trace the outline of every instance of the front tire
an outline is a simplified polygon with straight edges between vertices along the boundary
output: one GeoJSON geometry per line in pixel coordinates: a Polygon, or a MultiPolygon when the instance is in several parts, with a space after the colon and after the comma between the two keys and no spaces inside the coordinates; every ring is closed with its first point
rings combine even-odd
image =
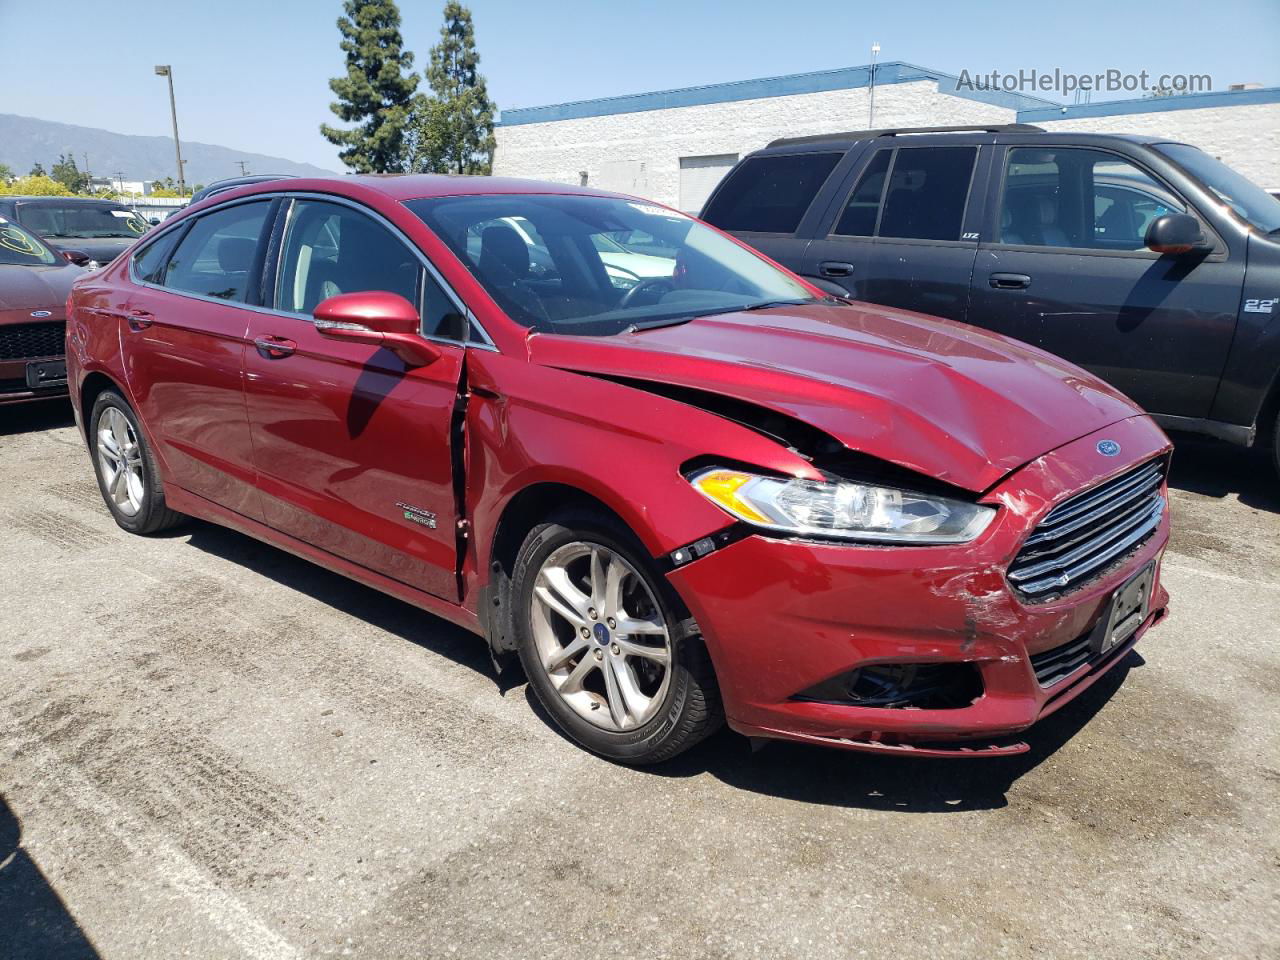
{"type": "Polygon", "coordinates": [[[634,536],[619,523],[594,513],[572,513],[535,527],[527,536],[517,556],[511,587],[520,660],[538,699],[565,733],[584,747],[609,759],[634,764],[658,763],[688,749],[717,729],[723,720],[714,673],[700,636],[687,634],[681,604],[634,536]]]}
{"type": "Polygon", "coordinates": [[[152,452],[135,413],[121,395],[113,390],[105,390],[96,399],[89,418],[89,441],[99,488],[107,507],[118,525],[129,532],[141,535],[152,534],[179,524],[185,517],[166,506],[160,475],[152,452]]]}

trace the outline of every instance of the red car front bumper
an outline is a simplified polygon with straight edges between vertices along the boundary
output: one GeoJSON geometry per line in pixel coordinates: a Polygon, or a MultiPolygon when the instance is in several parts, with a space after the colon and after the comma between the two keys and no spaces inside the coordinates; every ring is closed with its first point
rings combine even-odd
{"type": "Polygon", "coordinates": [[[1009,739],[1078,695],[1117,662],[1165,612],[1169,598],[1160,581],[1159,563],[1169,536],[1168,510],[1155,533],[1099,578],[1059,598],[1038,604],[1021,600],[1004,574],[1026,537],[1054,505],[1170,450],[1169,441],[1148,417],[1134,417],[1051,452],[1009,476],[982,500],[1000,508],[997,517],[977,541],[960,546],[899,547],[829,544],[751,536],[673,571],[669,576],[701,628],[716,667],[730,727],[751,736],[812,741],[851,749],[956,756],[1019,753],[1028,747],[1009,739]],[[972,664],[980,674],[982,693],[968,705],[945,709],[871,707],[796,698],[817,684],[860,667],[899,664],[972,664]],[[1093,631],[1117,589],[1148,564],[1156,565],[1147,620],[1130,639],[1044,688],[1037,678],[1030,658],[1074,642],[1093,631]],[[1107,458],[1097,451],[1102,438],[1120,443],[1124,457],[1107,458]]]}

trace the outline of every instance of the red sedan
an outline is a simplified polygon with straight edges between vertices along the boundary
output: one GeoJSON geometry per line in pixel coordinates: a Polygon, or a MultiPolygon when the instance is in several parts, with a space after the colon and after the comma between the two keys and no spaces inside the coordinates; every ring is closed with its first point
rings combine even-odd
{"type": "Polygon", "coordinates": [[[65,339],[65,306],[73,281],[85,271],[19,225],[0,215],[0,405],[65,396],[67,383],[64,359],[65,339]]]}
{"type": "Polygon", "coordinates": [[[1002,337],[920,315],[834,300],[726,235],[677,212],[640,200],[556,185],[483,178],[354,178],[266,182],[217,195],[163,224],[107,269],[77,282],[70,306],[70,389],[107,505],[123,529],[147,535],[191,515],[229,526],[418,605],[484,636],[499,664],[516,653],[546,710],[581,745],[622,762],[658,762],[692,745],[723,722],[751,737],[786,738],[881,752],[967,756],[1021,752],[1017,734],[1069,701],[1120,660],[1167,608],[1158,568],[1168,537],[1165,475],[1171,446],[1159,428],[1124,396],[1069,363],[1002,337]]]}

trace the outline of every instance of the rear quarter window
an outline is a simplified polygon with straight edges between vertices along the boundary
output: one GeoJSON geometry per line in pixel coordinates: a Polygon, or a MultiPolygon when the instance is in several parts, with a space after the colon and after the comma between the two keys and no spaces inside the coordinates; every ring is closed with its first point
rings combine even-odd
{"type": "Polygon", "coordinates": [[[703,218],[721,229],[732,231],[791,234],[795,232],[804,214],[842,156],[841,151],[754,157],[745,161],[732,172],[713,198],[703,218]]]}

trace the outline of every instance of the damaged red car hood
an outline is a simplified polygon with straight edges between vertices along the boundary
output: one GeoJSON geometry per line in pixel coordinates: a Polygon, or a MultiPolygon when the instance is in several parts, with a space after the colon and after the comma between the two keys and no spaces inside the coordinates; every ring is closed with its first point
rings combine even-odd
{"type": "Polygon", "coordinates": [[[1066,443],[1143,411],[1126,397],[1078,367],[1035,348],[973,327],[888,308],[814,304],[700,317],[680,325],[609,337],[531,336],[529,347],[532,361],[586,373],[645,380],[716,392],[784,413],[817,427],[853,449],[972,491],[986,491],[1013,470],[1066,443]]]}

